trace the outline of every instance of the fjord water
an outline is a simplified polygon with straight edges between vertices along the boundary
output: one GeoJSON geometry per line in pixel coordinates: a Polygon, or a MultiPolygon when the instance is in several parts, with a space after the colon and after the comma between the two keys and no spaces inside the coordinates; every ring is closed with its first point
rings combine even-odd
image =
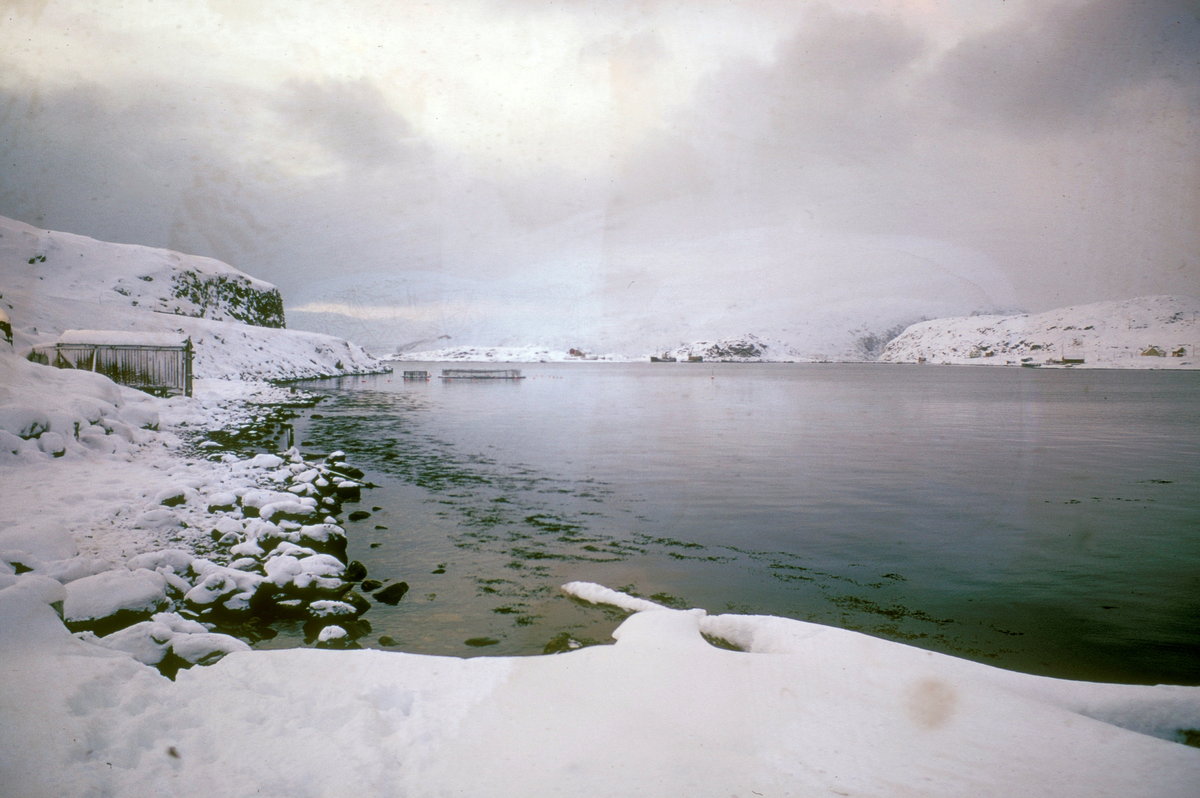
{"type": "Polygon", "coordinates": [[[529,654],[607,640],[622,615],[564,598],[557,587],[568,580],[595,581],[677,606],[786,616],[849,628],[1009,668],[1060,677],[1150,683],[1200,683],[1200,373],[825,364],[564,364],[519,364],[524,380],[441,382],[439,364],[402,364],[435,375],[432,381],[406,382],[397,374],[310,383],[327,398],[295,428],[306,452],[343,448],[379,487],[365,493],[361,504],[373,517],[348,524],[351,556],[364,562],[374,578],[408,581],[411,591],[397,607],[373,607],[368,645],[389,634],[400,650],[441,654],[529,654]]]}

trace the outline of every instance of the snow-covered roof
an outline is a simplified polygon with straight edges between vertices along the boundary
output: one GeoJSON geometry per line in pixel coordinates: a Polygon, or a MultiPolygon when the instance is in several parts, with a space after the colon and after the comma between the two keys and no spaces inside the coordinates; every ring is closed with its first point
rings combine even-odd
{"type": "Polygon", "coordinates": [[[188,335],[174,332],[151,332],[92,330],[66,330],[55,343],[61,345],[76,345],[80,344],[91,345],[127,346],[185,346],[188,340],[188,335]]]}

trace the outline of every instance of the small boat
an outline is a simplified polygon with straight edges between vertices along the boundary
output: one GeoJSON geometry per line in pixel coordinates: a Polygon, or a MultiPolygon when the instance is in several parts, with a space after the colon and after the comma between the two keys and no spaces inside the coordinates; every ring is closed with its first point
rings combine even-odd
{"type": "Polygon", "coordinates": [[[687,358],[687,362],[692,363],[703,362],[704,359],[703,356],[697,355],[691,355],[687,358]]]}
{"type": "Polygon", "coordinates": [[[676,358],[665,353],[660,356],[650,356],[650,362],[654,363],[663,362],[671,362],[669,363],[677,362],[676,358]]]}

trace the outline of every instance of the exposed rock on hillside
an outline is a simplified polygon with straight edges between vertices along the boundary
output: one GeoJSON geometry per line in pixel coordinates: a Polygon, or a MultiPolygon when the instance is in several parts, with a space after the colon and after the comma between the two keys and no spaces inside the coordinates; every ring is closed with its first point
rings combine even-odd
{"type": "Polygon", "coordinates": [[[223,315],[235,320],[262,327],[285,328],[283,304],[279,290],[273,287],[267,290],[255,285],[253,279],[240,275],[203,275],[194,271],[186,271],[173,274],[174,298],[189,302],[198,312],[184,314],[222,320],[223,315]]]}

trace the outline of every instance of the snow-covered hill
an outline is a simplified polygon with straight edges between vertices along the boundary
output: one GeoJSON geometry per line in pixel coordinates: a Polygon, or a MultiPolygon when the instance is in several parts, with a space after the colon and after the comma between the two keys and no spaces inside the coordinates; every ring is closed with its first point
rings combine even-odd
{"type": "Polygon", "coordinates": [[[1200,298],[1173,296],[1151,296],[1127,300],[1106,302],[1056,309],[1046,313],[937,319],[913,325],[888,344],[879,360],[896,363],[934,363],[996,365],[1069,365],[1098,368],[1200,368],[1200,322],[1200,298]]]}
{"type": "Polygon", "coordinates": [[[147,247],[106,243],[78,235],[40,230],[20,222],[0,217],[0,305],[11,321],[14,349],[23,355],[36,344],[53,342],[65,329],[85,329],[181,333],[191,336],[197,352],[194,368],[197,378],[291,379],[380,370],[381,364],[359,347],[330,336],[285,330],[282,302],[277,288],[216,260],[147,247]]]}
{"type": "Polygon", "coordinates": [[[521,363],[590,361],[627,362],[631,359],[622,355],[585,353],[581,355],[565,351],[536,346],[514,347],[497,347],[464,346],[438,349],[399,353],[383,358],[384,361],[431,362],[476,362],[521,363]]]}
{"type": "Polygon", "coordinates": [[[695,357],[707,362],[804,362],[833,360],[854,362],[875,360],[886,342],[903,328],[899,327],[884,333],[871,333],[865,330],[856,331],[857,338],[847,337],[847,343],[833,356],[822,353],[812,353],[799,346],[777,339],[750,333],[713,340],[691,341],[656,349],[649,354],[629,355],[618,353],[598,353],[577,349],[566,351],[540,346],[512,347],[465,346],[397,353],[383,359],[390,361],[444,362],[448,361],[525,363],[536,362],[567,362],[590,361],[615,362],[645,361],[651,358],[673,358],[681,363],[695,357]]]}
{"type": "Polygon", "coordinates": [[[805,357],[794,347],[782,341],[763,338],[751,333],[713,341],[697,341],[689,343],[682,343],[675,347],[662,352],[660,357],[672,357],[679,361],[685,361],[691,358],[701,358],[705,361],[736,362],[770,362],[793,361],[811,359],[805,357]]]}

